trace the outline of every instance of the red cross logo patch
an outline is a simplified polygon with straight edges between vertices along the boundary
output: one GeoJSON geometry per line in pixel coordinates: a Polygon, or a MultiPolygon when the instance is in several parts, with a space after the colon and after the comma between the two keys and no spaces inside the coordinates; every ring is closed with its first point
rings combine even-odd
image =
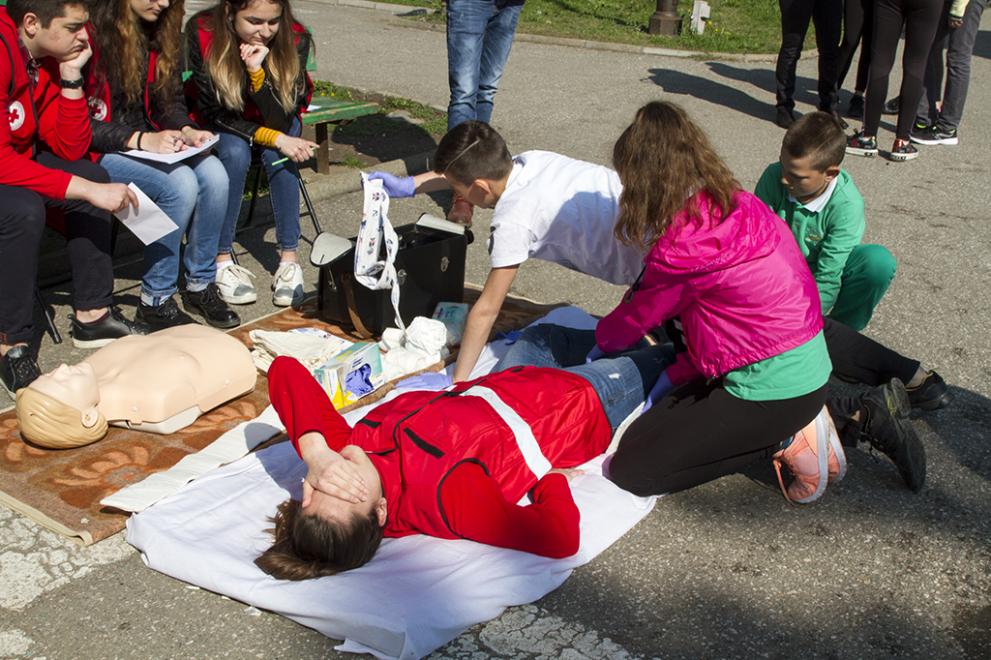
{"type": "Polygon", "coordinates": [[[15,101],[9,105],[8,112],[10,127],[11,132],[15,132],[22,127],[26,119],[24,107],[21,102],[15,101]]]}

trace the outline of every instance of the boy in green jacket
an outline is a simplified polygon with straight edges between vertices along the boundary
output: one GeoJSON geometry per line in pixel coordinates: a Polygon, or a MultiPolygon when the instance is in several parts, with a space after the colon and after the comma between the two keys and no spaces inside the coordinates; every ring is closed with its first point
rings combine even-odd
{"type": "Polygon", "coordinates": [[[817,282],[823,314],[858,331],[867,325],[876,306],[882,298],[895,274],[896,262],[892,254],[882,245],[861,244],[865,226],[864,201],[848,173],[840,168],[845,152],[846,139],[843,130],[832,116],[824,112],[815,112],[803,116],[790,127],[784,136],[779,162],[766,167],[754,193],[789,225],[817,282]]]}

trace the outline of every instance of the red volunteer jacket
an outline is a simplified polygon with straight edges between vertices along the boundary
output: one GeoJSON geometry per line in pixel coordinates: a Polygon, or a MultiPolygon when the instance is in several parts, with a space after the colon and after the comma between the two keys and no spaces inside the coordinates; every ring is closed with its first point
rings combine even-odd
{"type": "Polygon", "coordinates": [[[17,29],[4,8],[0,6],[0,184],[28,189],[50,198],[63,199],[71,177],[69,173],[44,167],[32,160],[37,141],[41,141],[57,156],[66,160],[78,160],[85,155],[91,140],[91,132],[85,99],[68,99],[63,96],[58,81],[60,77],[58,63],[51,58],[45,58],[34,83],[29,79],[27,63],[21,51],[17,29]]]}
{"type": "Polygon", "coordinates": [[[560,370],[525,367],[498,373],[440,392],[409,392],[377,407],[350,429],[330,404],[325,394],[303,366],[289,358],[278,358],[269,369],[269,394],[298,452],[298,438],[309,431],[320,432],[335,452],[352,443],[366,450],[381,475],[389,512],[384,536],[396,537],[419,533],[447,539],[461,538],[553,557],[567,557],[577,552],[579,541],[579,514],[565,476],[547,470],[578,465],[606,451],[612,433],[594,388],[582,378],[560,370]],[[515,504],[530,490],[533,503],[530,507],[515,504]]]}

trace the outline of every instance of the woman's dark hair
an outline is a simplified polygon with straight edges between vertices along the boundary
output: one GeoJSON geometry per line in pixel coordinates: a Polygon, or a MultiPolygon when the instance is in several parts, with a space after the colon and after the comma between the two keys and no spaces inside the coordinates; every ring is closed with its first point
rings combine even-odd
{"type": "Polygon", "coordinates": [[[441,140],[436,151],[434,171],[449,177],[464,185],[469,186],[477,179],[498,180],[509,175],[513,166],[512,157],[503,138],[487,123],[476,121],[466,121],[451,129],[441,140]]]}
{"type": "Polygon", "coordinates": [[[178,91],[179,85],[182,47],[180,37],[184,12],[184,0],[172,0],[154,24],[145,24],[133,14],[129,0],[89,0],[91,22],[94,28],[101,64],[105,70],[99,73],[106,75],[111,85],[123,90],[128,102],[134,104],[142,102],[147,73],[144,67],[145,60],[139,55],[142,48],[159,51],[152,92],[157,100],[167,103],[178,91]]]}
{"type": "Polygon", "coordinates": [[[302,513],[300,502],[291,499],[280,504],[273,520],[274,544],[255,560],[255,564],[266,573],[278,579],[291,580],[302,580],[330,575],[360,567],[372,559],[383,537],[383,528],[379,525],[374,508],[367,516],[354,516],[348,524],[327,520],[316,515],[302,513]]]}
{"type": "Polygon", "coordinates": [[[680,106],[669,102],[656,101],[647,104],[639,109],[632,124],[624,131],[614,146],[613,163],[623,185],[620,201],[620,214],[615,229],[616,238],[627,245],[649,247],[661,236],[678,213],[685,209],[688,218],[697,218],[703,211],[699,207],[697,193],[703,191],[708,194],[711,208],[725,216],[732,208],[734,194],[740,189],[739,183],[711,145],[703,130],[694,123],[680,106]]]}

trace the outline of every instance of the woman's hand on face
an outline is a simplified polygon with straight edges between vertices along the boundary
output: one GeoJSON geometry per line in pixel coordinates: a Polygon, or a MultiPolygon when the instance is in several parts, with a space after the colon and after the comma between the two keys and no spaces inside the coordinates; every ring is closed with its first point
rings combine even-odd
{"type": "Polygon", "coordinates": [[[206,141],[213,138],[214,134],[210,131],[200,130],[190,126],[186,126],[181,129],[181,138],[186,146],[195,147],[199,147],[206,141]]]}
{"type": "Polygon", "coordinates": [[[365,502],[368,498],[367,488],[355,465],[336,452],[329,449],[307,459],[308,471],[303,483],[303,505],[307,506],[314,490],[318,490],[327,494],[352,503],[365,502]]]}
{"type": "Polygon", "coordinates": [[[253,73],[258,71],[269,52],[269,48],[260,44],[252,44],[242,43],[240,46],[240,55],[248,72],[253,73]]]}
{"type": "Polygon", "coordinates": [[[176,130],[165,130],[156,132],[146,132],[142,134],[141,141],[142,150],[157,153],[165,154],[185,150],[187,146],[180,131],[176,130]]]}
{"type": "Polygon", "coordinates": [[[319,146],[315,143],[301,138],[295,137],[285,134],[280,134],[276,140],[275,145],[280,152],[294,162],[301,163],[310,159],[314,151],[319,146]]]}

